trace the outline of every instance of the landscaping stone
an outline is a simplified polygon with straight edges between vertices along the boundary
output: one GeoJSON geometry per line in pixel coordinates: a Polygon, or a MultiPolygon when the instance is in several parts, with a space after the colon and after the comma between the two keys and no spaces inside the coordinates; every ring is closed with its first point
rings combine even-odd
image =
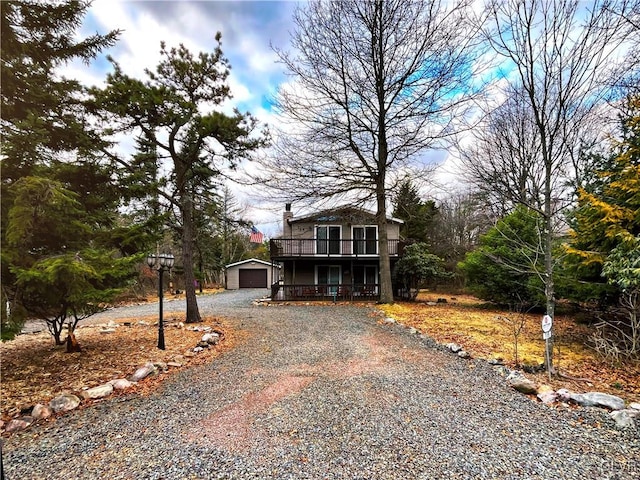
{"type": "Polygon", "coordinates": [[[563,388],[556,391],[558,401],[562,402],[567,403],[571,401],[571,396],[574,395],[573,392],[563,388]]]}
{"type": "Polygon", "coordinates": [[[558,398],[557,392],[549,391],[538,392],[537,397],[542,403],[547,404],[551,404],[555,402],[558,398]]]}
{"type": "Polygon", "coordinates": [[[207,333],[202,336],[201,341],[202,342],[212,345],[216,345],[220,342],[220,338],[219,334],[215,333],[207,333]]]}
{"type": "Polygon", "coordinates": [[[130,381],[136,382],[140,381],[145,378],[151,374],[155,372],[155,368],[152,362],[148,362],[143,366],[141,367],[131,376],[130,381]]]}
{"type": "Polygon", "coordinates": [[[454,353],[457,353],[463,349],[463,347],[455,343],[449,343],[445,346],[454,353]]]}
{"type": "Polygon", "coordinates": [[[633,409],[626,409],[622,410],[615,410],[609,413],[614,420],[618,428],[627,428],[635,426],[635,419],[640,416],[640,411],[633,409]]]}
{"type": "Polygon", "coordinates": [[[640,411],[640,403],[633,402],[628,405],[629,410],[630,409],[631,409],[635,410],[640,411]]]}
{"type": "Polygon", "coordinates": [[[204,350],[204,348],[200,346],[196,346],[193,350],[194,353],[198,353],[204,350]]]}
{"type": "Polygon", "coordinates": [[[49,406],[56,412],[70,411],[78,407],[80,403],[80,398],[70,393],[64,393],[54,398],[49,402],[49,406]]]}
{"type": "Polygon", "coordinates": [[[19,418],[13,419],[8,422],[5,428],[5,432],[9,433],[20,430],[22,430],[26,428],[33,423],[34,417],[26,416],[19,418]]]}
{"type": "Polygon", "coordinates": [[[537,394],[537,385],[532,381],[523,376],[519,371],[513,371],[507,378],[507,382],[509,386],[522,393],[527,394],[537,394]]]}
{"type": "Polygon", "coordinates": [[[51,407],[41,404],[36,404],[33,409],[31,415],[35,419],[43,419],[48,418],[54,413],[51,407]]]}
{"type": "Polygon", "coordinates": [[[571,394],[569,398],[572,402],[576,403],[582,406],[591,406],[605,408],[612,410],[622,410],[625,406],[624,400],[622,398],[609,394],[598,392],[589,392],[582,394],[571,394]]]}
{"type": "Polygon", "coordinates": [[[109,381],[108,383],[112,385],[114,389],[119,390],[124,390],[134,385],[133,383],[128,380],[124,378],[119,378],[121,379],[117,379],[109,381]]]}
{"type": "Polygon", "coordinates": [[[83,391],[81,395],[86,399],[97,399],[105,397],[113,393],[114,387],[108,383],[106,384],[91,388],[85,391],[83,391]]]}
{"type": "Polygon", "coordinates": [[[154,361],[153,364],[156,369],[161,370],[165,373],[168,369],[168,367],[167,363],[159,361],[154,361]]]}
{"type": "Polygon", "coordinates": [[[109,334],[117,332],[115,328],[105,328],[99,331],[101,332],[99,333],[104,334],[109,334]]]}
{"type": "Polygon", "coordinates": [[[460,350],[457,354],[459,357],[464,358],[466,359],[471,357],[471,356],[468,352],[464,350],[460,350]]]}
{"type": "Polygon", "coordinates": [[[417,329],[413,327],[409,327],[408,330],[408,332],[412,335],[414,335],[418,333],[418,331],[417,329]]]}
{"type": "Polygon", "coordinates": [[[390,317],[386,317],[384,320],[385,323],[390,324],[395,324],[396,322],[396,320],[390,317]]]}
{"type": "Polygon", "coordinates": [[[171,362],[167,362],[167,366],[177,368],[182,367],[183,364],[178,362],[174,362],[170,361],[171,362]]]}

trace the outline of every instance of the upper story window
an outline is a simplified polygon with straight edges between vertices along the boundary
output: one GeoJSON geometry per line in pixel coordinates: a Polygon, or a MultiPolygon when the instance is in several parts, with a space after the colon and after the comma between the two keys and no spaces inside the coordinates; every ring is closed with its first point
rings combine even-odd
{"type": "Polygon", "coordinates": [[[377,226],[353,226],[353,252],[357,254],[377,255],[377,226]]]}
{"type": "Polygon", "coordinates": [[[341,226],[318,226],[315,227],[316,231],[316,254],[341,254],[341,226]]]}

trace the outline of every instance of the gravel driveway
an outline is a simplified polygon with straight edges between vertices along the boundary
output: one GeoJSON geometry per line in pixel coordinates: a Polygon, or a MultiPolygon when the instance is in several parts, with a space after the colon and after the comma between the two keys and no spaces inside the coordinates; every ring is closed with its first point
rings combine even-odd
{"type": "MultiPolygon", "coordinates": [[[[112,399],[86,409],[69,413],[49,425],[34,426],[9,438],[3,447],[6,479],[244,479],[433,479],[437,478],[486,479],[640,479],[640,429],[617,431],[605,412],[587,409],[558,411],[535,402],[505,386],[503,378],[486,362],[460,359],[398,325],[383,324],[372,307],[299,305],[264,307],[250,303],[264,292],[240,291],[199,298],[202,312],[234,317],[233,325],[247,331],[247,340],[206,366],[185,370],[168,379],[157,393],[148,398],[130,397],[112,399]]],[[[102,315],[115,315],[132,313],[118,308],[102,315]]]]}

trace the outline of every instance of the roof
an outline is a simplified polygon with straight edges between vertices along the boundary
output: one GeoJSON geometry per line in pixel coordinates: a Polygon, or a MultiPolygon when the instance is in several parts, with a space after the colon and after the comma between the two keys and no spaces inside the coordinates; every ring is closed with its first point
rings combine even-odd
{"type": "MultiPolygon", "coordinates": [[[[358,217],[367,216],[371,216],[375,217],[376,213],[366,209],[356,207],[344,206],[346,207],[341,207],[314,212],[303,216],[290,218],[289,223],[314,221],[321,222],[329,222],[346,220],[350,223],[358,223],[358,217]]],[[[392,217],[387,217],[387,219],[393,222],[402,224],[404,221],[398,218],[392,217]]]]}
{"type": "Polygon", "coordinates": [[[262,264],[266,266],[274,266],[278,268],[280,268],[280,266],[266,261],[254,258],[253,258],[245,260],[226,265],[225,268],[226,269],[237,266],[249,263],[257,263],[262,264]]]}

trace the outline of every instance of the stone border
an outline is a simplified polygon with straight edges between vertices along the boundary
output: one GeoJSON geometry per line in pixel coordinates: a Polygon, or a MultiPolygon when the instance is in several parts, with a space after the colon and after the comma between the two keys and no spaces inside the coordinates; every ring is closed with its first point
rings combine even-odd
{"type": "MultiPolygon", "coordinates": [[[[128,379],[122,378],[112,380],[104,384],[89,388],[83,388],[80,396],[68,391],[64,391],[52,399],[45,405],[38,403],[31,408],[29,414],[14,418],[6,423],[0,419],[0,432],[5,433],[12,433],[16,431],[23,430],[39,420],[47,419],[54,415],[74,410],[80,406],[82,402],[101,399],[108,397],[116,390],[125,390],[130,388],[146,378],[169,370],[170,367],[177,368],[184,366],[185,357],[192,357],[208,348],[218,345],[224,338],[224,333],[209,326],[194,326],[187,329],[198,332],[204,332],[203,336],[193,349],[187,351],[182,355],[177,355],[169,362],[149,361],[135,371],[128,379]]],[[[108,329],[103,329],[101,333],[111,333],[115,331],[116,326],[109,325],[108,329]]],[[[185,328],[181,321],[180,328],[185,328]]]]}
{"type": "MultiPolygon", "coordinates": [[[[631,402],[627,406],[621,397],[600,392],[575,393],[563,388],[555,391],[547,385],[537,383],[527,378],[521,371],[508,368],[499,360],[478,358],[493,366],[502,376],[506,377],[506,384],[517,391],[527,395],[535,395],[537,399],[547,406],[556,403],[565,405],[572,404],[582,407],[594,407],[608,410],[616,426],[621,429],[635,427],[635,420],[640,418],[640,403],[631,402]]],[[[460,345],[455,343],[442,344],[437,342],[432,338],[413,327],[402,324],[391,317],[385,317],[383,323],[391,325],[396,324],[405,328],[410,335],[418,335],[422,340],[427,340],[445,351],[452,353],[463,359],[470,359],[471,355],[460,345]]]]}

